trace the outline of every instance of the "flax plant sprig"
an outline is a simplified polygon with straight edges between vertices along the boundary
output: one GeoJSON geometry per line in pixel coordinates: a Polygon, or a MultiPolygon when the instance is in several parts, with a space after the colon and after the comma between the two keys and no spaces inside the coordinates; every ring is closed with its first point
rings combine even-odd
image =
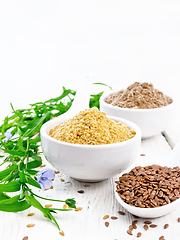
{"type": "MultiPolygon", "coordinates": [[[[59,225],[52,214],[59,210],[60,211],[69,211],[76,207],[76,203],[74,198],[70,199],[62,200],[51,199],[42,197],[34,193],[32,189],[34,187],[44,190],[51,187],[51,181],[54,177],[53,171],[49,169],[42,171],[37,170],[42,164],[42,154],[39,150],[40,144],[40,129],[43,123],[66,112],[71,107],[76,91],[63,87],[63,92],[59,97],[50,99],[44,102],[38,102],[30,105],[30,108],[26,109],[21,109],[15,110],[11,103],[12,113],[10,116],[6,116],[0,128],[0,147],[1,151],[0,158],[0,167],[4,164],[8,165],[4,170],[0,171],[0,211],[11,212],[17,212],[26,210],[32,206],[38,209],[48,218],[53,221],[60,231],[59,225]],[[71,208],[66,209],[56,208],[57,209],[51,208],[43,207],[37,199],[41,199],[67,203],[66,204],[71,208]],[[10,196],[6,193],[13,193],[13,196],[10,196]]],[[[103,92],[101,92],[95,95],[91,95],[89,107],[95,106],[99,108],[99,100],[103,92]]],[[[109,87],[108,85],[102,83],[102,85],[109,87]]]]}

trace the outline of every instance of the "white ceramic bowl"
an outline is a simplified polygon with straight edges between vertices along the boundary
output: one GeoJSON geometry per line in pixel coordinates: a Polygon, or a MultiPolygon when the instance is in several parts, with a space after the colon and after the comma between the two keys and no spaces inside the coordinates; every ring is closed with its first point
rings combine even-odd
{"type": "Polygon", "coordinates": [[[115,196],[117,200],[127,211],[136,216],[144,218],[155,218],[163,216],[171,212],[177,208],[179,205],[180,207],[180,199],[178,199],[173,202],[166,205],[154,208],[143,208],[132,206],[124,202],[120,197],[117,192],[115,192],[115,196]]]}
{"type": "Polygon", "coordinates": [[[141,131],[139,127],[135,124],[127,120],[115,117],[111,117],[107,116],[108,118],[116,120],[114,121],[122,122],[131,129],[135,130],[136,134],[134,137],[126,141],[118,143],[102,145],[81,145],[68,143],[57,140],[53,138],[48,135],[49,130],[53,128],[65,120],[68,120],[63,118],[59,119],[57,118],[49,121],[43,125],[40,132],[41,134],[41,139],[42,149],[45,156],[50,163],[57,169],[61,172],[71,177],[81,181],[92,182],[100,181],[116,175],[118,174],[130,166],[139,154],[141,141],[141,131]]]}
{"type": "Polygon", "coordinates": [[[170,104],[159,108],[149,109],[137,109],[123,108],[109,104],[107,104],[104,100],[112,93],[114,92],[111,91],[107,91],[109,92],[104,92],[100,99],[100,110],[105,112],[108,115],[114,116],[126,119],[135,123],[141,128],[142,132],[142,138],[149,138],[155,135],[159,134],[167,129],[167,128],[172,122],[174,118],[175,112],[175,106],[174,108],[175,103],[173,97],[169,97],[174,101],[170,104]]]}

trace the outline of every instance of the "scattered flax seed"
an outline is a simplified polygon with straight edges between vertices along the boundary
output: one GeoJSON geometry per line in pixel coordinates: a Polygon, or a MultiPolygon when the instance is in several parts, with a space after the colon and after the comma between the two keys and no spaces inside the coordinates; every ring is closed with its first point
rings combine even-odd
{"type": "Polygon", "coordinates": [[[47,208],[52,207],[52,204],[46,204],[45,207],[47,208]]]}
{"type": "Polygon", "coordinates": [[[67,208],[67,204],[64,204],[63,207],[63,209],[66,209],[67,208]]]}
{"type": "Polygon", "coordinates": [[[77,211],[81,211],[82,209],[82,207],[78,207],[74,210],[77,211]]]}
{"type": "Polygon", "coordinates": [[[64,236],[64,234],[65,236],[64,231],[60,230],[59,233],[60,235],[64,236]]]}
{"type": "Polygon", "coordinates": [[[61,173],[57,170],[54,170],[55,175],[56,174],[61,173]]]}
{"type": "Polygon", "coordinates": [[[134,220],[132,223],[132,225],[136,225],[138,221],[139,220],[134,220]]]}
{"type": "Polygon", "coordinates": [[[82,186],[86,187],[90,187],[90,184],[85,184],[82,186]]]}
{"type": "Polygon", "coordinates": [[[134,229],[132,225],[130,225],[129,228],[129,230],[133,231],[132,230],[134,229]]]}
{"type": "Polygon", "coordinates": [[[105,215],[103,218],[104,220],[110,217],[108,216],[110,215],[105,215]]]}
{"type": "Polygon", "coordinates": [[[25,236],[25,238],[24,236],[22,240],[28,240],[28,236],[25,236]]]}
{"type": "Polygon", "coordinates": [[[145,224],[144,227],[145,230],[149,230],[147,229],[149,228],[147,224],[145,224]]]}
{"type": "Polygon", "coordinates": [[[53,186],[51,186],[50,189],[53,189],[53,186]]]}
{"type": "Polygon", "coordinates": [[[65,180],[61,178],[61,180],[60,178],[61,182],[64,182],[65,180]]]}
{"type": "Polygon", "coordinates": [[[126,214],[122,211],[118,211],[118,212],[120,215],[124,215],[126,214]]]}
{"type": "Polygon", "coordinates": [[[36,213],[29,213],[28,216],[32,216],[36,213]]]}
{"type": "Polygon", "coordinates": [[[133,235],[132,232],[133,231],[128,229],[127,232],[129,235],[133,235]]]}
{"type": "Polygon", "coordinates": [[[165,240],[164,236],[160,236],[162,237],[159,237],[159,240],[165,240]]]}
{"type": "Polygon", "coordinates": [[[27,227],[30,228],[35,226],[35,224],[28,224],[27,227]]]}
{"type": "Polygon", "coordinates": [[[167,229],[169,226],[169,224],[165,224],[164,227],[164,229],[167,229]]]}
{"type": "Polygon", "coordinates": [[[78,190],[77,192],[81,194],[85,193],[84,192],[84,190],[78,190]]]}
{"type": "Polygon", "coordinates": [[[109,222],[105,222],[105,226],[108,227],[109,226],[109,222]]]}
{"type": "Polygon", "coordinates": [[[147,220],[148,221],[144,221],[145,224],[152,224],[152,222],[147,220]]]}
{"type": "Polygon", "coordinates": [[[152,228],[156,228],[158,226],[155,224],[150,224],[151,229],[152,228]]]}
{"type": "Polygon", "coordinates": [[[145,154],[140,154],[140,156],[145,156],[145,154]]]}
{"type": "Polygon", "coordinates": [[[115,220],[119,218],[115,216],[111,216],[111,219],[114,220],[115,220]]]}
{"type": "Polygon", "coordinates": [[[180,222],[180,218],[178,218],[177,221],[180,222]]]}
{"type": "Polygon", "coordinates": [[[141,237],[142,233],[140,232],[138,232],[137,235],[137,237],[141,237]]]}
{"type": "Polygon", "coordinates": [[[45,167],[47,165],[44,164],[39,167],[45,167]]]}
{"type": "Polygon", "coordinates": [[[137,228],[136,224],[131,225],[133,226],[133,229],[137,229],[137,228]]]}

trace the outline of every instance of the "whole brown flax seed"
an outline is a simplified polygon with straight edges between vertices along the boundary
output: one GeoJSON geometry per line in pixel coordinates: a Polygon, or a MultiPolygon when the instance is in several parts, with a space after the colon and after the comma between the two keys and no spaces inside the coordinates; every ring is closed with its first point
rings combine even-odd
{"type": "Polygon", "coordinates": [[[129,229],[130,230],[132,231],[134,229],[132,224],[131,226],[130,224],[129,229]]]}
{"type": "Polygon", "coordinates": [[[164,236],[160,236],[162,237],[159,237],[159,240],[165,240],[164,236]]]}
{"type": "Polygon", "coordinates": [[[109,227],[109,222],[105,222],[105,226],[108,227],[109,227]]]}
{"type": "Polygon", "coordinates": [[[121,211],[119,211],[117,212],[121,215],[125,215],[125,212],[121,211]]]}
{"type": "Polygon", "coordinates": [[[109,218],[109,215],[104,215],[103,219],[105,220],[105,219],[109,218]]]}
{"type": "Polygon", "coordinates": [[[45,167],[47,165],[45,164],[44,164],[39,167],[45,167]]]}
{"type": "Polygon", "coordinates": [[[28,216],[32,216],[36,213],[29,213],[28,216]]]}
{"type": "Polygon", "coordinates": [[[69,206],[66,204],[65,204],[63,205],[63,209],[65,209],[69,206]]]}
{"type": "Polygon", "coordinates": [[[85,193],[84,192],[84,190],[78,190],[77,192],[81,194],[85,193]]]}
{"type": "Polygon", "coordinates": [[[132,230],[128,229],[127,232],[129,235],[133,235],[132,232],[132,230]]]}
{"type": "Polygon", "coordinates": [[[52,204],[46,204],[45,207],[48,208],[52,207],[52,204]]]}
{"type": "Polygon", "coordinates": [[[60,230],[59,233],[61,236],[65,236],[64,231],[60,230]]]}
{"type": "Polygon", "coordinates": [[[25,236],[25,238],[24,236],[22,240],[28,240],[28,236],[25,236]]]}
{"type": "Polygon", "coordinates": [[[82,209],[82,207],[78,207],[74,210],[77,211],[81,211],[82,209]]]}
{"type": "Polygon", "coordinates": [[[179,222],[180,222],[180,217],[176,220],[179,222]]]}
{"type": "Polygon", "coordinates": [[[167,229],[169,226],[169,224],[165,224],[164,227],[164,229],[167,229]]]}
{"type": "Polygon", "coordinates": [[[138,223],[138,220],[134,220],[133,222],[132,220],[132,225],[134,225],[138,223]]]}
{"type": "Polygon", "coordinates": [[[147,224],[145,224],[144,227],[145,230],[149,230],[147,229],[149,228],[147,224]]]}
{"type": "Polygon", "coordinates": [[[27,227],[30,228],[35,226],[35,224],[27,224],[27,227]]]}
{"type": "Polygon", "coordinates": [[[155,224],[150,224],[151,229],[152,228],[156,228],[158,226],[155,224]]]}
{"type": "Polygon", "coordinates": [[[115,220],[119,218],[115,216],[111,216],[111,219],[114,220],[115,220]]]}
{"type": "Polygon", "coordinates": [[[90,187],[90,184],[85,184],[82,186],[86,187],[90,187]]]}
{"type": "Polygon", "coordinates": [[[152,224],[152,221],[146,220],[148,221],[144,221],[145,224],[152,224]]]}
{"type": "Polygon", "coordinates": [[[141,237],[142,233],[140,232],[138,232],[137,235],[137,237],[141,237]]]}

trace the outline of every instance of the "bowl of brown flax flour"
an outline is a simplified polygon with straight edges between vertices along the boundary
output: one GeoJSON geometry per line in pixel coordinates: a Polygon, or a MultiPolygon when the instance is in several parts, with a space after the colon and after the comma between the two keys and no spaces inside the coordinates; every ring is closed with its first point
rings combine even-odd
{"type": "Polygon", "coordinates": [[[111,116],[120,117],[131,121],[138,125],[141,129],[142,133],[142,138],[149,138],[158,134],[164,131],[171,125],[174,118],[175,112],[175,103],[174,99],[170,96],[166,95],[161,91],[155,88],[154,88],[153,84],[145,82],[136,82],[131,85],[126,88],[128,89],[121,90],[114,92],[112,91],[104,92],[100,100],[100,110],[111,116]]]}

